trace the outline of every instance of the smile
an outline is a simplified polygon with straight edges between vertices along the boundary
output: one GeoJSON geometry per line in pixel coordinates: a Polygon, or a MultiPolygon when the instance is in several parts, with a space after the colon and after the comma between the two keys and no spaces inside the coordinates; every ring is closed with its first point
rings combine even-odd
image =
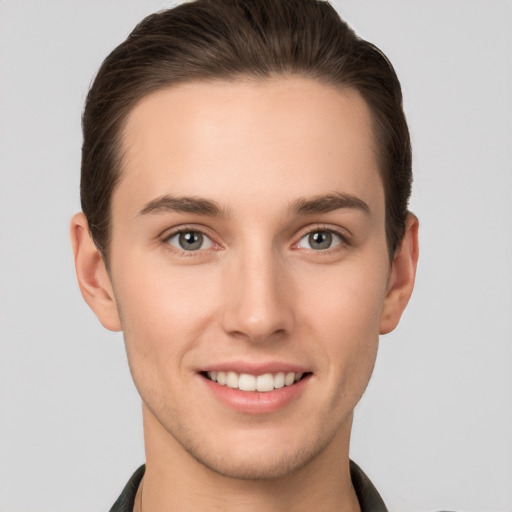
{"type": "Polygon", "coordinates": [[[242,391],[252,392],[256,391],[261,392],[266,392],[292,385],[302,379],[307,374],[292,372],[287,372],[267,373],[257,376],[245,373],[239,373],[232,371],[210,371],[205,373],[208,379],[221,385],[234,389],[238,389],[242,391]]]}

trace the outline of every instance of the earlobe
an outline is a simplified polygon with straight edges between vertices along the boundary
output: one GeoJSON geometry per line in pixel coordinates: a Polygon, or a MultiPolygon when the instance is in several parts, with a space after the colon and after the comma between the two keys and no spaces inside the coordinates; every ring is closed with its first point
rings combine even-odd
{"type": "Polygon", "coordinates": [[[390,276],[387,294],[385,299],[380,322],[380,334],[386,334],[395,329],[410,298],[414,287],[419,250],[418,239],[418,233],[419,223],[416,216],[410,213],[406,219],[405,232],[404,236],[394,255],[390,276]]]}
{"type": "Polygon", "coordinates": [[[121,331],[121,324],[117,306],[110,279],[104,261],[100,252],[96,247],[90,235],[86,218],[82,212],[73,215],[70,226],[70,234],[74,257],[76,273],[80,289],[84,299],[96,315],[103,326],[112,331],[121,331]]]}

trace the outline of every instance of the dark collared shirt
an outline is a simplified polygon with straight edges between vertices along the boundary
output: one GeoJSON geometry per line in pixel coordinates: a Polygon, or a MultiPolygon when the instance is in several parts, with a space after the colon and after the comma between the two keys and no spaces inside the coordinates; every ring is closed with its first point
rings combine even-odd
{"type": "MultiPolygon", "coordinates": [[[[361,512],[387,512],[387,509],[383,501],[378,492],[364,472],[351,460],[350,465],[351,478],[360,504],[361,512]]],[[[141,465],[130,479],[123,490],[121,494],[109,512],[133,512],[134,502],[137,491],[145,471],[145,465],[141,465]]]]}

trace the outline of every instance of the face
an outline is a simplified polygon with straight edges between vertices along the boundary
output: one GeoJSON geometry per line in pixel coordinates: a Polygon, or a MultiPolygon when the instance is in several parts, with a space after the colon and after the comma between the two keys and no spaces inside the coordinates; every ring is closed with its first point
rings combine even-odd
{"type": "Polygon", "coordinates": [[[303,78],[277,78],[265,81],[189,83],[155,93],[142,100],[130,114],[125,127],[122,178],[112,197],[111,283],[122,324],[131,372],[144,404],[145,424],[160,446],[174,446],[217,473],[242,478],[281,477],[302,467],[333,446],[348,443],[352,412],[368,383],[374,364],[391,273],[385,238],[384,194],[376,159],[369,110],[357,91],[341,90],[303,78]]]}

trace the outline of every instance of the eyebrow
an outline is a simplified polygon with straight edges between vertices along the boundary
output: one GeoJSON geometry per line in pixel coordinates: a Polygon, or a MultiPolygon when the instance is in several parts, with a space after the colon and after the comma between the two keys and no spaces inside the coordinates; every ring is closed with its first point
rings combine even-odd
{"type": "MultiPolygon", "coordinates": [[[[216,202],[212,200],[204,198],[192,196],[183,196],[179,197],[168,195],[163,195],[145,204],[138,216],[168,212],[187,213],[212,217],[227,217],[229,213],[216,202]]],[[[291,214],[300,215],[308,215],[322,213],[326,213],[340,209],[356,209],[368,214],[370,213],[370,207],[364,201],[354,195],[339,193],[330,193],[332,194],[321,195],[310,198],[299,198],[292,203],[289,209],[291,214]]]]}
{"type": "Polygon", "coordinates": [[[191,196],[185,196],[179,197],[168,195],[163,195],[147,203],[137,215],[142,216],[155,213],[175,212],[182,213],[189,213],[214,217],[223,217],[227,216],[227,212],[223,209],[214,201],[203,198],[191,196]]]}
{"type": "Polygon", "coordinates": [[[291,214],[306,215],[321,213],[326,213],[340,209],[354,209],[359,210],[367,214],[370,214],[370,209],[366,202],[353,195],[340,193],[331,193],[333,194],[321,195],[310,198],[302,198],[298,199],[292,203],[290,210],[291,214]]]}

